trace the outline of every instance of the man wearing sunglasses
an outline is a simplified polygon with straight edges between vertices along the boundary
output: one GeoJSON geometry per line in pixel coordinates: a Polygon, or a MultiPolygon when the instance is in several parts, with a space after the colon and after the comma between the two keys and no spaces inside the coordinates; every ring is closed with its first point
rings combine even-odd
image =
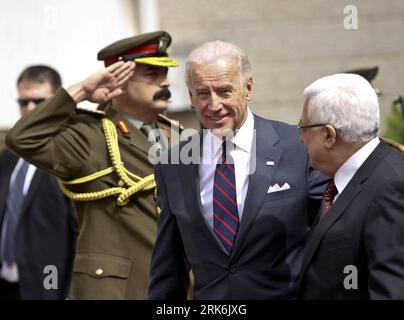
{"type": "Polygon", "coordinates": [[[20,112],[22,116],[33,110],[35,107],[46,99],[53,95],[61,85],[61,79],[57,71],[47,66],[39,65],[35,65],[27,68],[22,72],[17,81],[17,85],[18,95],[17,102],[20,108],[20,112]]]}
{"type": "MultiPolygon", "coordinates": [[[[65,299],[71,276],[77,227],[73,211],[70,202],[59,189],[55,178],[16,156],[8,150],[4,150],[0,155],[0,299],[65,299]],[[55,266],[57,271],[57,283],[49,283],[45,286],[45,282],[47,266],[55,266]]],[[[22,117],[35,109],[38,104],[51,96],[61,85],[61,79],[57,71],[47,66],[35,65],[27,68],[21,73],[17,80],[18,102],[22,117]]]]}

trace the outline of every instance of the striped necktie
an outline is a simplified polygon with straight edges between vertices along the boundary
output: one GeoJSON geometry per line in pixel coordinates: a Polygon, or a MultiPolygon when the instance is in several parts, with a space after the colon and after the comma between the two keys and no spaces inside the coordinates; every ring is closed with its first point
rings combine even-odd
{"type": "Polygon", "coordinates": [[[23,161],[21,166],[18,171],[12,184],[10,185],[9,192],[7,199],[5,216],[4,217],[6,225],[2,251],[2,261],[4,261],[10,265],[16,261],[15,254],[15,234],[17,225],[21,215],[22,207],[24,198],[23,189],[26,175],[29,165],[26,161],[23,161]]]}
{"type": "Polygon", "coordinates": [[[222,147],[222,155],[217,164],[215,173],[213,193],[213,219],[214,231],[216,235],[223,244],[230,256],[237,234],[239,223],[238,209],[237,205],[236,190],[234,163],[230,155],[231,154],[226,154],[226,142],[223,142],[222,147]]]}

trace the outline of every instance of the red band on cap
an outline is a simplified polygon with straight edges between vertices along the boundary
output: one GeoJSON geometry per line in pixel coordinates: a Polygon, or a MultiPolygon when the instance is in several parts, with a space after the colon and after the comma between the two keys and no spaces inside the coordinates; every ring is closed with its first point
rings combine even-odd
{"type": "Polygon", "coordinates": [[[105,66],[107,67],[112,64],[116,62],[117,62],[119,57],[125,57],[126,55],[141,54],[149,54],[157,52],[157,44],[148,44],[146,45],[140,46],[123,52],[118,55],[105,59],[105,66]]]}

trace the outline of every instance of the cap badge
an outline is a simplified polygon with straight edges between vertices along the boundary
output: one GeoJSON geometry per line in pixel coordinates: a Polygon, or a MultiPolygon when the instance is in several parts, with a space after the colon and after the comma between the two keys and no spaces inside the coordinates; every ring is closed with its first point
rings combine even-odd
{"type": "Polygon", "coordinates": [[[165,35],[163,36],[159,39],[158,48],[156,49],[160,52],[165,52],[168,46],[169,40],[169,38],[165,35]]]}

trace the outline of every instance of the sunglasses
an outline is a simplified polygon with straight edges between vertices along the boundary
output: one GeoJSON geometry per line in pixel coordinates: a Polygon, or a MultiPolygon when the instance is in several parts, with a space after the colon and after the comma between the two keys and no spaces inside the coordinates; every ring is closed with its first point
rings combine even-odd
{"type": "Polygon", "coordinates": [[[18,98],[17,100],[18,104],[22,107],[27,107],[30,102],[32,102],[37,105],[38,104],[42,103],[47,98],[31,99],[26,99],[18,98]]]}

